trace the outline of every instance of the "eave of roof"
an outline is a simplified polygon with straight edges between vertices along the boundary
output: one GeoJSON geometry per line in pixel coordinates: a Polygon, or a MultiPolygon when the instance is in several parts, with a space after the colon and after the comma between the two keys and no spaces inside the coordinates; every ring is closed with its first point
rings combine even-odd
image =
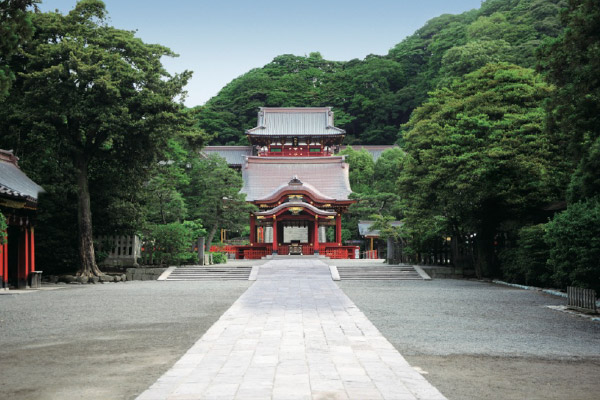
{"type": "Polygon", "coordinates": [[[283,212],[292,207],[297,207],[302,208],[314,215],[315,214],[321,216],[335,216],[338,214],[334,211],[326,211],[307,203],[300,201],[291,201],[282,204],[269,210],[264,211],[260,211],[253,213],[257,216],[269,216],[281,214],[283,212]]]}
{"type": "Polygon", "coordinates": [[[18,158],[8,151],[4,150],[0,150],[0,196],[10,199],[14,199],[27,202],[33,204],[37,203],[38,195],[44,191],[43,188],[31,180],[19,167],[17,162],[18,158]]]}

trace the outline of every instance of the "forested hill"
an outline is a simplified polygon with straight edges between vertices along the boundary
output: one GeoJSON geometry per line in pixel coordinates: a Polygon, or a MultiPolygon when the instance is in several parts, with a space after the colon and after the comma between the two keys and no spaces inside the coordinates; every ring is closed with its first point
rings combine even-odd
{"type": "Polygon", "coordinates": [[[508,62],[532,69],[536,63],[536,49],[548,37],[557,37],[562,29],[559,16],[561,8],[566,6],[566,0],[487,0],[477,9],[457,15],[442,15],[427,22],[424,26],[392,48],[387,55],[369,55],[363,60],[356,59],[342,62],[324,60],[319,53],[312,53],[308,56],[282,55],[263,67],[254,69],[232,81],[205,105],[195,108],[200,128],[213,135],[212,144],[232,144],[245,143],[244,131],[255,126],[257,109],[262,106],[282,107],[333,106],[336,124],[347,131],[346,143],[377,144],[390,144],[401,140],[401,125],[407,122],[413,110],[423,102],[431,90],[448,84],[455,78],[476,70],[490,62],[508,62]]]}

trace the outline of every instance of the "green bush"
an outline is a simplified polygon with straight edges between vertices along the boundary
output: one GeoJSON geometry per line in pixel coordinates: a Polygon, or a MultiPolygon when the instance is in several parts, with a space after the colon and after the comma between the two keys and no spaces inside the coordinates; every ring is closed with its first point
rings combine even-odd
{"type": "Polygon", "coordinates": [[[6,230],[7,228],[6,219],[0,211],[0,244],[3,244],[6,238],[6,230]]]}
{"type": "Polygon", "coordinates": [[[163,265],[180,265],[194,259],[195,253],[191,251],[191,245],[194,239],[193,236],[194,232],[182,223],[176,222],[162,225],[153,225],[149,227],[149,239],[154,242],[154,259],[163,265]]]}
{"type": "Polygon", "coordinates": [[[538,224],[540,225],[526,226],[519,230],[518,238],[516,247],[505,250],[501,252],[500,256],[503,278],[510,282],[545,287],[552,286],[552,270],[548,267],[547,262],[549,255],[549,248],[544,239],[546,224],[538,224]]]}
{"type": "Polygon", "coordinates": [[[550,247],[550,254],[548,262],[553,271],[552,279],[560,287],[575,286],[594,289],[600,294],[600,200],[596,198],[568,205],[567,209],[553,218],[547,225],[545,239],[550,247]]]}
{"type": "Polygon", "coordinates": [[[213,263],[216,264],[224,264],[227,262],[227,258],[225,253],[218,252],[215,252],[211,253],[213,257],[213,263]]]}

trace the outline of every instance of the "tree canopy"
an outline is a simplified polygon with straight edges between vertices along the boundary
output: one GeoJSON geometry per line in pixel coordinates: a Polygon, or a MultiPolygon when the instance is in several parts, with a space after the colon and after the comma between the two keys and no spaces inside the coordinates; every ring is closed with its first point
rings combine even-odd
{"type": "MultiPolygon", "coordinates": [[[[106,24],[106,12],[103,2],[95,0],[83,0],[78,3],[72,11],[65,15],[53,12],[34,14],[32,18],[35,33],[31,40],[23,46],[23,56],[14,63],[13,70],[18,71],[19,78],[6,104],[2,127],[4,139],[22,145],[16,150],[21,154],[28,152],[37,156],[33,171],[37,170],[41,183],[61,177],[62,183],[71,185],[78,211],[80,273],[84,275],[100,275],[94,256],[90,180],[96,182],[109,180],[117,183],[114,188],[128,186],[132,188],[146,175],[144,171],[148,165],[157,162],[168,137],[191,128],[191,120],[187,119],[179,100],[183,93],[183,88],[192,73],[186,72],[172,76],[161,65],[161,57],[176,55],[163,46],[145,43],[132,32],[117,29],[106,24]],[[51,164],[54,171],[62,170],[55,175],[44,169],[45,164],[51,164]],[[108,159],[113,167],[106,170],[108,159]]],[[[105,186],[101,190],[112,190],[105,186]]]]}
{"type": "Polygon", "coordinates": [[[536,50],[545,39],[557,37],[563,29],[558,15],[566,0],[488,0],[481,3],[481,8],[456,15],[442,15],[427,22],[424,26],[392,48],[387,55],[369,55],[364,60],[329,61],[317,53],[301,56],[287,54],[279,56],[263,67],[254,69],[232,81],[203,106],[197,108],[199,126],[213,136],[212,144],[247,144],[244,131],[255,126],[257,109],[262,106],[279,107],[332,106],[336,117],[336,125],[346,130],[346,144],[391,144],[402,141],[401,125],[407,122],[413,110],[428,98],[428,93],[437,88],[447,86],[454,79],[476,70],[489,63],[508,62],[532,69],[536,64],[536,50]]]}
{"type": "Polygon", "coordinates": [[[554,199],[560,186],[555,169],[555,146],[543,130],[544,113],[542,103],[551,90],[534,71],[510,64],[490,64],[456,81],[449,87],[435,91],[423,105],[415,110],[405,133],[406,162],[399,178],[400,191],[404,197],[407,224],[415,229],[441,222],[445,231],[459,237],[476,233],[480,252],[478,262],[480,272],[488,273],[491,265],[491,245],[501,223],[509,219],[525,218],[546,202],[554,199]]]}

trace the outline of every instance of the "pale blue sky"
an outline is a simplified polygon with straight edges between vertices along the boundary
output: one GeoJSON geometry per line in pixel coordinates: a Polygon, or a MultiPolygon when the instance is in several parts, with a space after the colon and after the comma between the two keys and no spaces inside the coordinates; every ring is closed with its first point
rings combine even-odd
{"type": "MultiPolygon", "coordinates": [[[[110,17],[110,24],[121,29],[135,30],[145,42],[165,45],[181,56],[174,59],[165,59],[164,64],[171,73],[180,72],[186,69],[194,71],[194,75],[187,87],[186,106],[201,105],[233,79],[254,68],[261,67],[280,54],[306,55],[318,50],[325,59],[341,61],[364,57],[369,54],[386,54],[390,48],[422,26],[427,20],[445,13],[457,14],[480,6],[482,0],[364,0],[293,1],[281,0],[170,0],[104,0],[110,17]]],[[[44,11],[57,9],[64,14],[74,7],[76,0],[44,0],[40,7],[44,11]]]]}

